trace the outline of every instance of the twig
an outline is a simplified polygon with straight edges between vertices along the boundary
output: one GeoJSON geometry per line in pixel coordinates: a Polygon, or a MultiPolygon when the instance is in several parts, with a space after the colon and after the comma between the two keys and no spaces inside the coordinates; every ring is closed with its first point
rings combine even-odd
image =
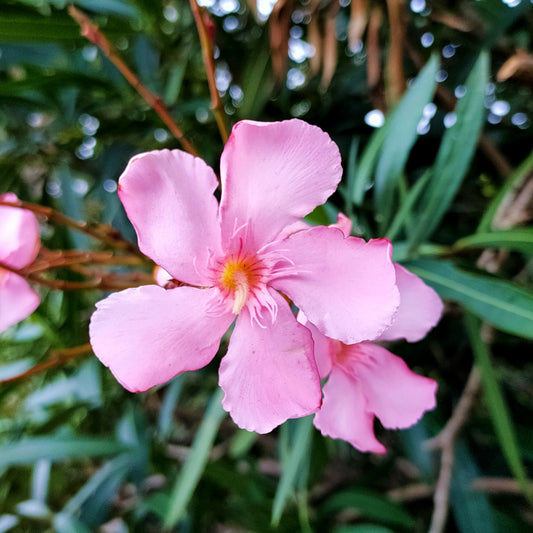
{"type": "MultiPolygon", "coordinates": [[[[471,490],[495,494],[503,494],[524,495],[523,487],[514,479],[502,478],[481,477],[472,481],[471,486],[471,490]]],[[[533,482],[530,482],[531,490],[533,490],[533,482]]]]}
{"type": "Polygon", "coordinates": [[[172,117],[160,98],[144,86],[122,59],[115,48],[100,31],[98,27],[90,21],[86,15],[72,5],[70,5],[68,9],[70,16],[81,26],[81,34],[100,48],[104,54],[115,66],[132,86],[146,102],[159,116],[185,150],[193,155],[198,156],[198,152],[194,146],[184,135],[181,129],[172,117]]]}
{"type": "Polygon", "coordinates": [[[223,104],[216,86],[214,57],[213,50],[213,36],[214,26],[212,22],[209,18],[206,10],[198,5],[196,0],[190,0],[190,4],[199,35],[202,52],[202,56],[206,71],[211,98],[211,105],[223,143],[225,144],[228,139],[228,132],[225,119],[223,104]]]}
{"type": "Polygon", "coordinates": [[[110,226],[104,225],[95,225],[74,220],[51,208],[42,206],[35,204],[18,200],[13,202],[0,200],[0,205],[20,208],[29,210],[51,222],[69,227],[88,235],[114,248],[126,251],[144,258],[145,257],[134,244],[128,241],[121,236],[119,232],[110,226]]]}
{"type": "Polygon", "coordinates": [[[92,346],[88,343],[76,347],[59,350],[55,350],[51,351],[50,356],[48,360],[33,367],[19,374],[0,380],[0,384],[4,384],[14,382],[37,374],[50,369],[64,364],[73,359],[85,354],[92,353],[92,346]]]}
{"type": "Polygon", "coordinates": [[[400,502],[407,502],[415,500],[430,498],[434,493],[435,487],[432,485],[424,483],[419,483],[417,484],[413,484],[398,488],[392,489],[387,492],[387,496],[393,501],[400,502]]]}
{"type": "Polygon", "coordinates": [[[23,275],[29,275],[55,268],[70,267],[87,263],[91,264],[110,265],[132,265],[137,266],[150,264],[147,260],[137,256],[127,255],[114,255],[113,252],[102,252],[80,251],[76,250],[68,251],[61,250],[53,251],[41,248],[38,258],[28,266],[24,268],[19,272],[23,275]]]}
{"type": "Polygon", "coordinates": [[[460,399],[451,417],[441,432],[435,437],[425,442],[425,447],[432,450],[441,449],[441,465],[434,495],[434,509],[430,526],[429,533],[441,533],[445,527],[449,504],[449,492],[452,475],[454,456],[454,442],[457,435],[464,424],[468,416],[480,386],[480,375],[477,367],[473,366],[460,399]]]}

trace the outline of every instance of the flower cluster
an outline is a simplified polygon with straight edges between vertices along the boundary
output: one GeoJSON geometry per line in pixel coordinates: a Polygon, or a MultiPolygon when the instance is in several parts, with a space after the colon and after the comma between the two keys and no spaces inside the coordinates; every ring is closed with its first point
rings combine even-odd
{"type": "Polygon", "coordinates": [[[135,229],[140,249],[176,281],[166,286],[150,285],[117,292],[100,301],[90,323],[90,339],[95,353],[128,391],[140,392],[167,381],[182,372],[202,368],[215,357],[223,334],[234,324],[227,352],[220,364],[219,383],[224,392],[223,406],[241,428],[266,433],[288,419],[316,413],[315,423],[325,434],[345,439],[360,449],[381,452],[380,443],[370,438],[374,413],[388,427],[404,427],[416,421],[424,411],[434,406],[435,382],[412,374],[401,360],[369,341],[404,337],[411,341],[420,338],[437,322],[441,311],[440,299],[423,282],[391,261],[391,244],[386,238],[368,241],[350,236],[345,219],[333,226],[309,227],[300,220],[334,193],[343,173],[338,149],[325,132],[298,119],[275,123],[244,121],[236,124],[220,158],[221,192],[220,204],[213,194],[219,183],[212,169],[200,159],[178,150],[153,151],[133,157],[119,180],[119,196],[135,229]],[[404,412],[400,404],[388,405],[394,392],[409,389],[404,412]],[[329,379],[322,394],[320,379],[329,374],[329,379]],[[297,320],[292,304],[301,312],[297,320]]]}
{"type": "MultiPolygon", "coordinates": [[[[0,261],[4,266],[14,270],[20,270],[33,262],[38,253],[40,245],[40,235],[38,222],[34,214],[27,210],[15,207],[0,205],[0,261]]],[[[0,267],[0,332],[24,319],[38,307],[40,301],[39,297],[22,277],[14,272],[0,267]]],[[[5,202],[15,202],[19,199],[12,193],[0,194],[0,199],[5,202]]]]}

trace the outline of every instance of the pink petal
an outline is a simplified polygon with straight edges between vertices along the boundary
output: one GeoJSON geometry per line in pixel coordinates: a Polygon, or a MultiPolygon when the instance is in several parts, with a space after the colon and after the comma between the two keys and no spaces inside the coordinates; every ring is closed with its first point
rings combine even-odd
{"type": "Polygon", "coordinates": [[[297,317],[298,321],[310,331],[312,335],[314,347],[314,355],[320,378],[321,380],[330,374],[335,355],[335,344],[340,341],[335,341],[325,336],[310,322],[307,319],[303,313],[299,312],[297,317]]]}
{"type": "Polygon", "coordinates": [[[208,364],[216,354],[222,336],[235,317],[230,313],[215,317],[208,311],[215,290],[184,287],[168,290],[154,285],[150,285],[114,293],[97,304],[97,310],[92,316],[89,330],[91,343],[95,354],[104,365],[108,366],[116,378],[124,387],[133,392],[140,392],[167,381],[182,372],[201,368],[208,364]]]}
{"type": "Polygon", "coordinates": [[[294,263],[297,273],[273,280],[270,285],[288,295],[315,326],[328,337],[350,344],[374,338],[390,325],[399,303],[399,295],[396,287],[394,268],[390,258],[391,248],[389,241],[383,239],[368,241],[353,237],[345,238],[339,229],[320,226],[298,232],[273,247],[294,263]]]}
{"type": "Polygon", "coordinates": [[[437,384],[434,380],[417,375],[410,370],[403,360],[391,353],[383,347],[369,342],[345,347],[348,352],[344,353],[343,366],[347,367],[360,382],[367,402],[367,410],[377,416],[384,427],[392,429],[401,428],[406,428],[416,423],[422,416],[425,411],[433,409],[437,403],[435,399],[437,384]]]}
{"type": "Polygon", "coordinates": [[[320,430],[323,435],[344,440],[362,452],[385,453],[385,448],[375,437],[373,429],[374,416],[366,407],[366,400],[360,383],[344,372],[338,366],[333,368],[330,376],[323,388],[324,396],[322,406],[315,416],[314,425],[320,430]]]}
{"type": "Polygon", "coordinates": [[[257,248],[273,240],[283,228],[311,212],[315,207],[324,203],[335,190],[342,176],[341,160],[338,148],[328,135],[319,128],[296,119],[271,123],[243,121],[235,125],[221,157],[222,198],[220,210],[224,240],[230,238],[238,227],[251,222],[253,236],[251,246],[257,248]]]}
{"type": "Polygon", "coordinates": [[[395,264],[396,280],[400,295],[400,305],[396,316],[391,326],[382,333],[378,340],[395,340],[403,338],[410,342],[415,342],[423,338],[439,321],[443,310],[443,303],[435,291],[424,283],[419,277],[413,274],[399,264],[395,264]]]}
{"type": "Polygon", "coordinates": [[[342,213],[338,213],[337,218],[337,222],[328,227],[336,227],[342,231],[345,237],[349,237],[351,232],[352,226],[352,220],[342,213]]]}
{"type": "Polygon", "coordinates": [[[141,154],[132,158],[119,180],[119,196],[136,231],[141,251],[170,273],[177,280],[192,284],[203,285],[207,279],[205,272],[210,250],[220,252],[220,230],[217,219],[218,205],[213,193],[217,186],[217,180],[213,170],[200,159],[179,150],[162,150],[141,154]]]}
{"type": "Polygon", "coordinates": [[[38,294],[33,291],[25,280],[16,274],[0,269],[0,332],[4,331],[9,327],[19,322],[28,316],[38,307],[40,300],[38,294]]]}
{"type": "MultiPolygon", "coordinates": [[[[34,214],[30,211],[23,209],[6,206],[0,206],[0,261],[6,265],[16,269],[23,268],[32,262],[38,254],[40,243],[40,233],[38,221],[34,214]]],[[[11,192],[0,195],[0,198],[4,201],[14,202],[18,200],[17,196],[11,192]]]]}
{"type": "Polygon", "coordinates": [[[219,383],[225,394],[222,405],[231,415],[236,424],[242,428],[260,433],[266,433],[290,418],[302,417],[314,412],[319,408],[321,400],[320,382],[313,356],[313,347],[310,332],[296,321],[286,301],[279,295],[270,291],[278,307],[277,317],[274,323],[262,327],[252,320],[246,308],[239,314],[230,342],[227,355],[222,359],[219,375],[219,383]]]}

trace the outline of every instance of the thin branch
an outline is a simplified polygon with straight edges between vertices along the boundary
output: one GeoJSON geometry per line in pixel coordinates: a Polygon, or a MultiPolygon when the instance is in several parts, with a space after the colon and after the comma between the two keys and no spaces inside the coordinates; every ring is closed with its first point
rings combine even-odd
{"type": "MultiPolygon", "coordinates": [[[[492,494],[501,494],[524,495],[523,487],[515,479],[483,477],[472,480],[471,489],[475,491],[484,492],[492,494]]],[[[530,482],[531,490],[533,490],[533,482],[530,482]]]]}
{"type": "Polygon", "coordinates": [[[449,493],[452,476],[454,457],[454,443],[457,436],[467,419],[480,386],[480,375],[477,367],[473,366],[460,399],[451,417],[441,432],[435,437],[425,442],[425,447],[429,449],[441,449],[441,465],[434,495],[434,509],[430,526],[429,533],[442,533],[445,527],[449,508],[449,493]]]}
{"type": "Polygon", "coordinates": [[[44,218],[50,222],[63,225],[88,235],[116,249],[127,251],[140,257],[146,258],[134,244],[122,237],[119,232],[109,225],[96,225],[74,220],[51,208],[19,200],[13,201],[8,201],[0,200],[0,205],[26,209],[44,218]]]}
{"type": "Polygon", "coordinates": [[[198,152],[194,146],[184,135],[181,129],[172,117],[160,98],[144,86],[122,59],[116,49],[90,20],[86,15],[72,5],[70,5],[68,9],[70,16],[81,26],[81,34],[100,48],[104,54],[115,66],[132,86],[146,102],[159,116],[185,150],[193,155],[198,156],[198,152]]]}
{"type": "Polygon", "coordinates": [[[91,353],[92,349],[91,345],[88,343],[76,347],[59,350],[54,350],[50,352],[50,356],[48,360],[33,367],[19,374],[0,380],[0,384],[5,384],[21,380],[58,366],[65,364],[71,360],[83,355],[91,353]]]}
{"type": "Polygon", "coordinates": [[[424,446],[431,450],[440,448],[456,438],[456,436],[464,424],[469,414],[471,408],[476,398],[480,385],[480,374],[478,368],[473,366],[464,389],[459,401],[456,406],[452,415],[445,426],[437,436],[424,442],[424,446]]]}
{"type": "Polygon", "coordinates": [[[190,0],[190,4],[197,28],[200,40],[203,61],[205,66],[211,98],[211,105],[223,143],[225,144],[228,139],[228,132],[226,124],[223,104],[216,86],[213,41],[214,26],[205,8],[200,8],[196,0],[190,0]]]}

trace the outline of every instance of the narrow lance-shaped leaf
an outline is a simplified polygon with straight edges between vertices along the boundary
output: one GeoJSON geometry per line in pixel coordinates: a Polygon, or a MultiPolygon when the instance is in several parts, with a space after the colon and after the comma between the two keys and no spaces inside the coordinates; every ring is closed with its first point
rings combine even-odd
{"type": "Polygon", "coordinates": [[[290,450],[288,452],[284,461],[282,461],[282,475],[275,494],[272,512],[272,525],[276,526],[279,522],[288,498],[291,496],[296,486],[299,473],[305,458],[309,456],[309,450],[311,442],[312,426],[313,417],[309,416],[294,422],[297,426],[290,450]]]}
{"type": "Polygon", "coordinates": [[[423,240],[427,239],[438,226],[449,207],[465,176],[477,144],[477,139],[483,122],[484,110],[483,103],[488,76],[488,53],[482,52],[466,81],[466,94],[459,102],[456,109],[456,123],[447,130],[443,137],[432,172],[432,177],[421,203],[421,209],[409,239],[411,248],[415,249],[423,240]]]}
{"type": "Polygon", "coordinates": [[[220,424],[226,413],[223,409],[221,403],[223,392],[219,389],[213,395],[199,429],[195,437],[192,447],[185,463],[176,481],[169,500],[169,504],[165,520],[165,528],[170,528],[179,522],[183,515],[204,470],[220,424]]]}
{"type": "Polygon", "coordinates": [[[48,459],[52,461],[63,461],[71,458],[95,456],[115,455],[128,449],[122,444],[113,440],[90,437],[71,437],[63,438],[55,437],[39,437],[22,440],[0,446],[0,468],[13,465],[30,464],[40,459],[48,459]]]}
{"type": "Polygon", "coordinates": [[[404,263],[407,268],[421,277],[438,292],[441,297],[455,301],[463,305],[467,309],[496,327],[504,331],[527,338],[533,339],[533,293],[506,281],[487,276],[469,273],[460,269],[451,262],[424,259],[404,263]]]}
{"type": "Polygon", "coordinates": [[[387,121],[387,133],[376,169],[374,200],[375,212],[384,227],[389,220],[393,206],[393,200],[399,178],[404,168],[411,149],[418,136],[417,128],[420,121],[423,116],[424,108],[432,99],[436,83],[436,76],[439,65],[439,59],[435,54],[421,71],[387,121]]]}
{"type": "Polygon", "coordinates": [[[522,491],[530,503],[533,503],[533,495],[520,454],[520,451],[510,414],[496,376],[495,370],[492,364],[488,347],[481,339],[479,329],[480,325],[478,320],[468,312],[465,316],[465,322],[473,353],[481,375],[483,386],[484,395],[499,442],[509,467],[520,486],[522,491]]]}
{"type": "Polygon", "coordinates": [[[478,233],[462,238],[455,243],[453,248],[459,250],[469,248],[485,248],[489,247],[496,248],[503,248],[509,250],[517,251],[525,253],[529,255],[533,255],[533,228],[529,227],[527,228],[520,228],[482,233],[478,233]]]}

